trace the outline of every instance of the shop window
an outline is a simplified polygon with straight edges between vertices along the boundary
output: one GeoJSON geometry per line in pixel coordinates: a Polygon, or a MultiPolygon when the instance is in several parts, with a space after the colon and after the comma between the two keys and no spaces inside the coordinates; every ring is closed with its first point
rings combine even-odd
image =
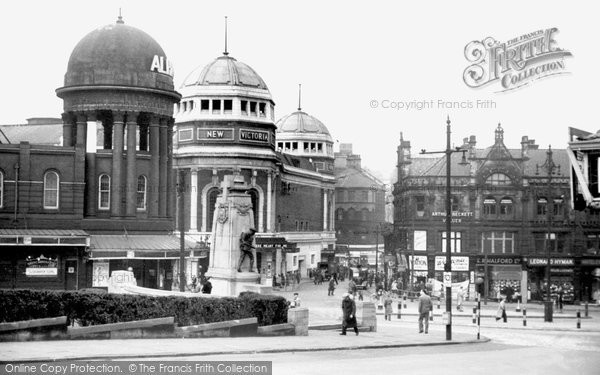
{"type": "Polygon", "coordinates": [[[495,173],[491,175],[486,179],[486,184],[497,186],[503,186],[510,185],[511,183],[511,179],[506,175],[502,173],[495,173]]]}
{"type": "Polygon", "coordinates": [[[493,231],[489,232],[483,232],[482,235],[482,246],[481,244],[482,253],[491,254],[497,254],[514,253],[514,249],[515,237],[514,233],[510,232],[504,232],[493,231]]]}
{"type": "Polygon", "coordinates": [[[505,197],[501,199],[500,204],[500,215],[508,216],[512,215],[513,211],[513,202],[511,198],[505,197]]]}
{"type": "Polygon", "coordinates": [[[219,99],[213,99],[212,102],[212,113],[215,114],[220,114],[221,112],[221,100],[219,99]]]}
{"type": "Polygon", "coordinates": [[[419,251],[426,251],[427,249],[427,231],[417,230],[415,230],[413,236],[414,234],[414,240],[413,238],[414,246],[414,250],[419,251]]]}
{"type": "Polygon", "coordinates": [[[541,216],[545,216],[547,213],[547,206],[548,202],[546,198],[544,197],[539,197],[537,201],[537,215],[541,216]]]}
{"type": "Polygon", "coordinates": [[[202,99],[200,102],[200,106],[201,113],[208,113],[210,108],[210,101],[207,99],[202,99]]]}
{"type": "Polygon", "coordinates": [[[98,194],[98,210],[108,210],[110,207],[110,176],[106,174],[99,175],[98,194]]]}
{"type": "Polygon", "coordinates": [[[248,109],[248,101],[246,100],[241,100],[240,105],[241,103],[241,110],[242,114],[247,115],[248,109]]]}
{"type": "MultiPolygon", "coordinates": [[[[453,253],[460,253],[461,251],[461,232],[450,232],[450,242],[451,246],[450,251],[453,253]]],[[[445,231],[441,233],[442,245],[442,252],[446,253],[447,249],[447,244],[446,240],[447,236],[447,231],[446,233],[445,231]]]]}
{"type": "Polygon", "coordinates": [[[139,211],[145,211],[146,209],[146,192],[147,180],[145,176],[141,175],[140,175],[137,180],[137,200],[136,209],[139,211]]]}
{"type": "Polygon", "coordinates": [[[487,196],[484,200],[483,204],[484,208],[483,206],[484,215],[488,216],[492,215],[496,215],[496,209],[497,203],[495,198],[491,196],[487,196]]]}
{"type": "Polygon", "coordinates": [[[223,103],[224,114],[231,114],[232,112],[233,101],[230,99],[226,99],[228,100],[224,100],[223,103]]]}
{"type": "Polygon", "coordinates": [[[46,209],[58,209],[59,205],[59,187],[60,183],[58,174],[53,171],[49,171],[44,174],[44,184],[43,189],[44,193],[43,200],[43,207],[46,209]]]}

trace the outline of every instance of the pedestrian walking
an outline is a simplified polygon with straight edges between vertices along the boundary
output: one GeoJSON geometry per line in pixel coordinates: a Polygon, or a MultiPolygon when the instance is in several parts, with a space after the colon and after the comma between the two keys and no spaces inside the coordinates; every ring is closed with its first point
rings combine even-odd
{"type": "Polygon", "coordinates": [[[390,320],[391,322],[391,318],[393,311],[392,304],[393,302],[390,293],[386,293],[386,297],[384,301],[384,316],[385,320],[390,320]]]}
{"type": "Polygon", "coordinates": [[[427,295],[423,289],[421,289],[419,299],[418,309],[419,315],[419,333],[423,333],[428,334],[429,316],[431,310],[432,312],[433,305],[430,296],[427,295]]]}
{"type": "Polygon", "coordinates": [[[500,301],[496,315],[496,321],[498,321],[502,318],[504,323],[507,323],[506,306],[506,296],[501,296],[501,301],[500,301]]]}
{"type": "Polygon", "coordinates": [[[349,294],[350,292],[354,295],[356,293],[357,289],[356,283],[354,278],[351,278],[348,286],[348,290],[349,294]]]}
{"type": "Polygon", "coordinates": [[[557,293],[557,302],[560,314],[561,313],[563,312],[564,293],[564,291],[562,287],[559,287],[557,293]]]}
{"type": "Polygon", "coordinates": [[[335,286],[335,282],[333,278],[331,278],[329,282],[328,291],[328,296],[333,296],[334,294],[335,286]]]}
{"type": "Polygon", "coordinates": [[[347,328],[353,328],[356,335],[359,334],[357,326],[357,322],[355,314],[356,312],[356,305],[352,293],[344,293],[342,304],[343,317],[342,326],[342,331],[340,335],[346,335],[347,328]]]}
{"type": "Polygon", "coordinates": [[[457,310],[461,312],[463,311],[463,307],[462,306],[464,299],[464,291],[462,285],[459,289],[459,290],[457,293],[457,310]]]}

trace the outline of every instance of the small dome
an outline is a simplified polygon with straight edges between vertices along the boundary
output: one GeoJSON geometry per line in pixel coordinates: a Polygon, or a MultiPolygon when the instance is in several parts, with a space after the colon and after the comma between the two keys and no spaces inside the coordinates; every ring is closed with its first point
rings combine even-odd
{"type": "Polygon", "coordinates": [[[65,87],[78,86],[111,85],[141,87],[171,91],[174,89],[172,73],[164,51],[156,41],[146,33],[136,28],[126,25],[120,19],[114,24],[110,24],[99,28],[89,33],[76,45],[69,59],[67,72],[64,81],[65,87]]]}
{"type": "Polygon", "coordinates": [[[279,133],[304,133],[323,134],[330,137],[330,134],[326,126],[319,120],[302,111],[296,111],[280,119],[276,124],[279,133]]]}
{"type": "Polygon", "coordinates": [[[248,87],[266,90],[268,91],[268,87],[259,75],[249,66],[227,55],[222,55],[201,69],[201,67],[196,68],[187,76],[182,85],[182,88],[187,86],[218,85],[227,85],[248,87]]]}

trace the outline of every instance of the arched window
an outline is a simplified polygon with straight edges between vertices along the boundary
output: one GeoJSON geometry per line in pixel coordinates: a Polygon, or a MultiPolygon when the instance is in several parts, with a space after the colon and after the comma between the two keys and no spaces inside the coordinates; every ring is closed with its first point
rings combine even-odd
{"type": "Polygon", "coordinates": [[[46,209],[58,209],[59,205],[59,177],[57,173],[53,171],[49,171],[44,174],[44,184],[43,191],[44,189],[43,203],[43,207],[46,209]]]}
{"type": "Polygon", "coordinates": [[[0,169],[0,208],[3,207],[3,201],[4,185],[3,187],[4,179],[4,174],[0,169]]]}
{"type": "Polygon", "coordinates": [[[136,209],[139,211],[145,211],[146,209],[146,192],[147,180],[145,176],[141,175],[139,175],[137,181],[137,202],[136,209]]]}
{"type": "Polygon", "coordinates": [[[512,181],[511,180],[508,176],[502,173],[492,173],[487,179],[485,184],[500,186],[510,185],[512,181]]]}
{"type": "Polygon", "coordinates": [[[513,211],[513,202],[511,198],[509,197],[503,197],[500,202],[500,215],[503,215],[507,216],[512,215],[513,211]]]}
{"type": "Polygon", "coordinates": [[[251,198],[252,208],[253,209],[254,227],[258,230],[259,230],[258,225],[259,225],[258,220],[259,208],[258,204],[259,202],[259,194],[257,190],[253,189],[252,189],[248,191],[251,198]]]}
{"type": "Polygon", "coordinates": [[[98,206],[99,210],[106,210],[110,209],[110,176],[106,174],[99,175],[98,194],[98,206]]]}
{"type": "Polygon", "coordinates": [[[492,196],[487,196],[484,200],[483,204],[484,214],[485,215],[495,215],[496,213],[496,207],[497,203],[495,198],[492,196]]]}
{"type": "Polygon", "coordinates": [[[217,188],[213,188],[208,191],[207,196],[207,229],[212,232],[216,201],[217,201],[217,197],[219,193],[219,189],[217,188]]]}

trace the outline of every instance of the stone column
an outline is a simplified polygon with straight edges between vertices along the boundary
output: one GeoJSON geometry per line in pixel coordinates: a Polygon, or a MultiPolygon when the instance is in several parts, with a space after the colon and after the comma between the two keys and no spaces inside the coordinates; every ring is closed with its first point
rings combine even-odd
{"type": "Polygon", "coordinates": [[[77,134],[76,145],[80,145],[85,147],[86,144],[86,140],[87,116],[82,112],[78,113],[77,114],[77,134]]]}
{"type": "Polygon", "coordinates": [[[324,192],[323,197],[323,231],[326,231],[328,226],[328,190],[325,189],[323,192],[324,192]]]}
{"type": "Polygon", "coordinates": [[[86,193],[85,208],[85,212],[86,216],[95,216],[96,212],[97,198],[96,167],[96,140],[97,122],[95,113],[91,113],[87,115],[86,164],[86,182],[85,189],[86,193]]]}
{"type": "Polygon", "coordinates": [[[63,141],[62,145],[65,146],[69,147],[73,146],[73,127],[71,115],[67,113],[63,113],[62,115],[63,123],[63,141]]]}
{"type": "Polygon", "coordinates": [[[136,159],[137,122],[137,117],[138,113],[134,112],[129,112],[127,115],[127,165],[126,169],[127,173],[126,180],[126,215],[131,217],[136,215],[137,195],[137,182],[136,159]]]}
{"type": "Polygon", "coordinates": [[[190,225],[189,232],[197,232],[197,207],[198,201],[197,203],[198,193],[198,169],[191,169],[190,194],[190,225]]]}
{"type": "Polygon", "coordinates": [[[122,216],[121,207],[122,195],[122,168],[124,136],[123,125],[124,114],[121,112],[113,112],[113,134],[112,165],[110,190],[111,198],[111,216],[116,217],[122,216]]]}
{"type": "Polygon", "coordinates": [[[149,214],[150,217],[159,217],[159,177],[160,173],[159,164],[160,149],[159,136],[159,116],[152,116],[149,127],[150,137],[150,142],[149,147],[151,157],[150,162],[149,191],[149,200],[148,204],[149,214]]]}
{"type": "Polygon", "coordinates": [[[267,217],[266,232],[272,232],[272,192],[271,194],[272,186],[272,179],[273,175],[271,172],[267,172],[267,190],[266,194],[267,200],[267,217]]]}
{"type": "Polygon", "coordinates": [[[336,198],[335,193],[333,193],[332,196],[332,200],[331,219],[330,231],[335,231],[335,216],[336,198]]]}
{"type": "Polygon", "coordinates": [[[167,164],[166,168],[167,180],[167,188],[165,194],[167,201],[167,206],[166,217],[174,218],[176,210],[176,195],[175,191],[176,179],[176,173],[174,173],[173,164],[173,133],[174,119],[170,117],[167,122],[167,143],[166,152],[167,164]]]}
{"type": "Polygon", "coordinates": [[[158,213],[159,217],[167,217],[167,200],[168,198],[167,191],[168,181],[167,183],[168,175],[167,167],[168,157],[167,126],[167,119],[161,118],[159,124],[159,211],[158,213]]]}

